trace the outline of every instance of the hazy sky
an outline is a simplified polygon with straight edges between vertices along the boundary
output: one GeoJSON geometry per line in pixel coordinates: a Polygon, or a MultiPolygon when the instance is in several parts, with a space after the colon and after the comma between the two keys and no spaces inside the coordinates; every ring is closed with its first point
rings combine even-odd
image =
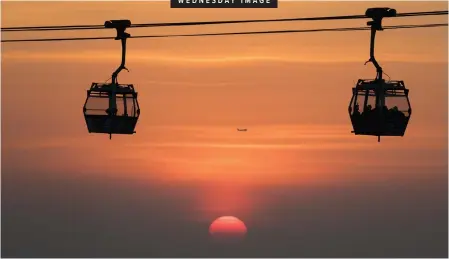
{"type": "MultiPolygon", "coordinates": [[[[378,33],[376,44],[377,59],[391,79],[404,80],[409,90],[413,113],[404,138],[384,138],[379,144],[375,137],[353,136],[347,109],[356,79],[376,76],[372,65],[362,65],[369,57],[369,31],[158,39],[129,39],[127,71],[120,73],[119,83],[133,83],[139,93],[141,115],[134,136],[113,136],[88,134],[81,110],[90,84],[107,80],[120,61],[119,41],[2,43],[1,87],[2,94],[2,256],[34,257],[69,256],[164,257],[201,256],[382,257],[447,257],[448,210],[447,187],[448,27],[383,31],[378,33]],[[237,216],[247,224],[249,233],[245,242],[234,248],[210,245],[207,226],[216,218],[225,215],[237,216]],[[236,132],[237,127],[249,128],[247,133],[236,132]]],[[[402,12],[448,10],[447,2],[281,2],[278,9],[210,9],[204,10],[170,9],[167,2],[2,2],[2,27],[86,24],[103,24],[106,19],[129,19],[134,23],[283,18],[363,14],[368,7],[387,6],[402,12]]],[[[366,26],[366,20],[347,21],[225,25],[172,28],[129,29],[130,35],[349,27],[366,26]]],[[[115,36],[112,30],[32,33],[2,32],[2,39],[25,38],[115,36]]],[[[385,19],[384,25],[447,23],[447,16],[429,17],[385,19]]]]}

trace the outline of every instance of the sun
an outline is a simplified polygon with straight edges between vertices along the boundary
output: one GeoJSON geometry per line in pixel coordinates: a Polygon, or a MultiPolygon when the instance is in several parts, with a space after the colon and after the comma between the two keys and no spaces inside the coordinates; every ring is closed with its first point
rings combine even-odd
{"type": "Polygon", "coordinates": [[[218,218],[212,222],[209,228],[209,232],[212,237],[218,238],[235,239],[239,239],[244,237],[247,233],[247,228],[243,221],[233,216],[223,216],[218,218]]]}

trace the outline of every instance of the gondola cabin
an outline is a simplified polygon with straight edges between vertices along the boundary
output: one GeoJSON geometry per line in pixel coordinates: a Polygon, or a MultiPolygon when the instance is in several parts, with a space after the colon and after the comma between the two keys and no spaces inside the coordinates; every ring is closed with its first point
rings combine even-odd
{"type": "Polygon", "coordinates": [[[411,108],[408,96],[409,91],[405,86],[403,81],[366,80],[360,79],[353,89],[353,95],[350,102],[349,109],[349,113],[353,128],[354,135],[369,135],[381,137],[382,136],[404,136],[411,114],[411,108]]]}
{"type": "Polygon", "coordinates": [[[372,62],[376,69],[376,78],[373,80],[359,79],[356,85],[352,90],[352,97],[348,109],[353,129],[352,133],[356,135],[366,135],[377,136],[380,143],[380,136],[404,136],[411,114],[411,108],[408,96],[410,91],[405,87],[404,82],[399,80],[395,81],[385,81],[382,77],[384,73],[382,68],[377,61],[374,54],[375,36],[377,31],[383,31],[381,22],[384,17],[396,17],[396,9],[385,8],[368,8],[365,15],[373,20],[367,23],[371,28],[370,51],[370,58],[365,64],[372,62]]]}
{"type": "Polygon", "coordinates": [[[128,85],[124,84],[117,85],[109,84],[93,83],[91,87],[87,92],[87,97],[83,109],[85,119],[89,133],[121,134],[134,134],[136,125],[140,114],[140,110],[137,98],[137,92],[135,92],[133,85],[129,84],[128,85]]]}

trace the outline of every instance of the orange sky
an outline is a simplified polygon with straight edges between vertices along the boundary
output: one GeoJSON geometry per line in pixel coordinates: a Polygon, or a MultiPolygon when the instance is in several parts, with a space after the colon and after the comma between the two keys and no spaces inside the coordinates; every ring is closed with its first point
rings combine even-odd
{"type": "MultiPolygon", "coordinates": [[[[132,83],[138,90],[141,114],[134,136],[113,136],[88,134],[82,112],[87,90],[93,82],[104,82],[120,63],[120,44],[116,41],[47,42],[2,44],[1,84],[2,148],[2,233],[2,252],[13,257],[79,257],[135,257],[217,257],[205,248],[208,224],[218,216],[231,215],[243,220],[253,235],[246,255],[236,250],[238,257],[278,257],[281,250],[288,257],[412,257],[442,257],[447,251],[447,230],[448,56],[448,27],[422,29],[388,30],[377,33],[376,57],[390,78],[404,81],[409,90],[413,113],[404,138],[383,138],[380,144],[375,137],[353,136],[347,109],[355,82],[360,78],[374,78],[375,71],[371,64],[363,65],[369,57],[369,31],[352,32],[157,39],[128,39],[127,69],[118,78],[119,83],[132,83]],[[248,132],[237,132],[235,128],[248,128],[248,132]]],[[[386,6],[405,12],[448,10],[448,2],[280,2],[278,9],[170,9],[168,2],[2,2],[2,27],[86,24],[103,24],[106,19],[129,19],[134,23],[283,18],[363,14],[368,7],[386,6]]],[[[348,27],[365,26],[366,20],[347,21],[226,25],[175,28],[129,29],[131,35],[348,27]]],[[[35,33],[2,32],[2,39],[25,38],[115,36],[112,30],[35,33]]],[[[448,16],[430,17],[385,19],[384,25],[446,23],[448,16]]]]}
{"type": "MultiPolygon", "coordinates": [[[[369,32],[361,32],[157,39],[129,39],[127,68],[132,72],[120,74],[119,82],[135,84],[139,93],[142,112],[135,136],[115,136],[111,142],[106,136],[87,134],[81,110],[87,89],[93,81],[105,81],[118,63],[120,51],[118,41],[103,41],[28,43],[2,44],[2,107],[4,156],[13,156],[10,167],[41,167],[50,170],[69,168],[79,170],[121,168],[118,161],[128,161],[139,176],[148,175],[150,170],[165,172],[150,176],[165,179],[186,178],[216,179],[229,174],[246,182],[259,174],[262,182],[289,182],[297,172],[330,174],[335,163],[341,164],[338,171],[359,160],[365,149],[384,150],[379,156],[385,164],[401,164],[390,152],[409,153],[417,165],[445,164],[444,152],[447,148],[447,28],[382,31],[377,38],[377,58],[392,78],[404,80],[409,88],[414,112],[405,138],[389,138],[379,145],[374,138],[351,136],[347,107],[354,82],[359,78],[369,78],[375,75],[372,66],[362,66],[369,56],[369,32]],[[424,148],[444,153],[418,159],[418,151],[424,148]],[[28,150],[32,156],[18,158],[11,154],[13,149],[28,150]],[[236,135],[235,127],[250,127],[250,132],[236,135]],[[269,173],[270,168],[282,168],[283,177],[269,173]],[[47,158],[56,155],[65,164],[50,163],[47,158]],[[109,166],[94,163],[99,157],[111,161],[109,166]],[[30,162],[19,165],[22,158],[30,162]],[[114,153],[103,153],[113,148],[114,153]],[[322,163],[322,156],[329,157],[322,163]]],[[[129,19],[135,23],[276,18],[359,14],[380,3],[362,2],[281,2],[279,9],[255,10],[204,10],[170,9],[166,2],[49,2],[43,3],[21,2],[2,2],[2,26],[21,26],[81,24],[100,24],[109,19],[129,19]]],[[[340,22],[317,22],[214,26],[176,28],[130,29],[131,35],[281,29],[292,29],[364,26],[366,21],[356,20],[340,22]]],[[[114,31],[89,31],[34,33],[2,33],[2,38],[112,36],[114,31]]],[[[385,5],[406,12],[447,9],[447,2],[381,2],[385,5]]],[[[438,17],[385,19],[384,25],[447,22],[447,16],[438,17]]]]}
{"type": "MultiPolygon", "coordinates": [[[[323,33],[250,36],[239,36],[138,40],[134,40],[129,43],[129,52],[130,62],[166,62],[171,63],[209,61],[215,64],[218,58],[226,63],[257,58],[287,61],[306,61],[310,62],[325,61],[358,61],[366,59],[369,34],[361,32],[348,33],[323,33]]],[[[379,6],[379,2],[281,2],[278,9],[237,9],[233,10],[217,9],[200,10],[194,9],[169,9],[169,2],[135,2],[131,3],[119,2],[47,2],[40,3],[23,2],[2,2],[2,26],[19,26],[65,24],[103,24],[106,19],[129,19],[134,23],[251,19],[363,14],[368,7],[379,6]]],[[[377,42],[380,58],[385,61],[447,61],[447,48],[447,29],[434,29],[402,30],[381,32],[377,42]]],[[[21,58],[70,60],[89,59],[95,54],[97,61],[116,58],[117,43],[113,41],[90,41],[49,44],[15,44],[5,45],[3,56],[21,58]]],[[[350,21],[244,24],[141,29],[130,29],[131,35],[260,30],[321,28],[332,27],[354,27],[365,26],[365,20],[352,20],[350,21]]],[[[400,12],[413,12],[417,10],[447,10],[447,2],[381,2],[396,9],[400,12]]],[[[95,31],[86,31],[64,32],[16,33],[2,34],[6,38],[15,37],[76,36],[110,36],[114,32],[105,30],[95,31]]],[[[447,22],[447,16],[435,16],[437,17],[385,19],[384,25],[447,22]]]]}

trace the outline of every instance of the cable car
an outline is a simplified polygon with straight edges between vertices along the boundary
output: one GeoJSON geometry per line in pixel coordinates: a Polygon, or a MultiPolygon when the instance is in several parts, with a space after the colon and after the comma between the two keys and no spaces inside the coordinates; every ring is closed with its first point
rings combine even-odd
{"type": "Polygon", "coordinates": [[[371,26],[370,60],[365,63],[372,62],[376,68],[377,75],[375,79],[359,79],[356,85],[352,90],[352,97],[348,109],[353,129],[352,133],[356,135],[366,135],[377,136],[380,143],[380,136],[404,136],[407,127],[411,116],[411,107],[409,99],[409,90],[405,87],[405,83],[401,80],[395,81],[387,81],[382,78],[384,72],[374,57],[374,47],[375,35],[377,30],[382,30],[381,21],[383,17],[391,17],[396,16],[396,10],[388,8],[371,8],[366,11],[366,15],[374,20],[367,23],[371,26]]]}
{"type": "Polygon", "coordinates": [[[125,29],[131,26],[130,20],[112,20],[105,22],[105,28],[114,28],[118,31],[115,40],[121,39],[122,49],[122,60],[121,64],[113,74],[111,83],[93,83],[87,93],[87,97],[83,109],[85,119],[89,133],[98,133],[109,134],[111,140],[113,134],[134,134],[136,125],[140,114],[140,109],[137,98],[138,95],[132,84],[118,84],[117,77],[120,71],[124,69],[129,70],[125,67],[126,49],[126,40],[131,34],[125,33],[125,29]]]}

